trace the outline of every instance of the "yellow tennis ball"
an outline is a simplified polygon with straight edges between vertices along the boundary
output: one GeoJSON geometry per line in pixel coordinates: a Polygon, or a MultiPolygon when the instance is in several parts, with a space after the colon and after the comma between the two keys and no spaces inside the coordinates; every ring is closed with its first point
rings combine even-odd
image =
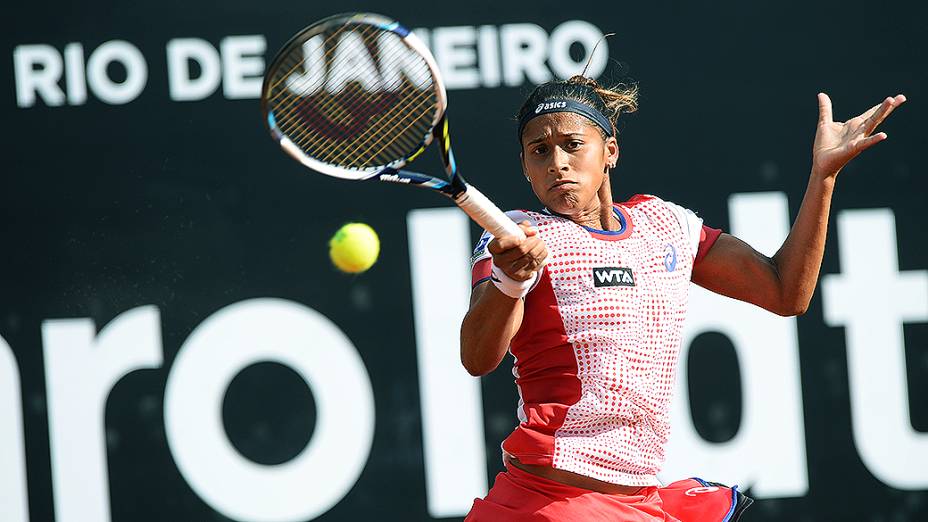
{"type": "Polygon", "coordinates": [[[330,257],[335,266],[343,272],[352,273],[359,273],[367,270],[377,261],[380,249],[380,242],[377,234],[369,225],[362,223],[348,223],[340,228],[329,241],[329,251],[330,257]]]}

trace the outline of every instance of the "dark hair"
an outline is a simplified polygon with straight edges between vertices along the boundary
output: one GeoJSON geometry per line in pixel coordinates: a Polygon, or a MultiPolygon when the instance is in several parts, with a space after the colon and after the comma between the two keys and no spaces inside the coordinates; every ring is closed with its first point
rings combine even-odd
{"type": "MultiPolygon", "coordinates": [[[[610,88],[605,88],[601,86],[594,80],[581,75],[576,75],[566,80],[560,80],[548,82],[537,86],[528,97],[520,109],[517,118],[519,122],[531,112],[540,104],[554,99],[570,99],[587,105],[601,112],[611,123],[613,127],[613,134],[616,134],[616,122],[620,114],[634,112],[637,108],[638,89],[636,85],[628,85],[620,84],[610,88]]],[[[520,141],[522,136],[517,136],[520,141]]]]}

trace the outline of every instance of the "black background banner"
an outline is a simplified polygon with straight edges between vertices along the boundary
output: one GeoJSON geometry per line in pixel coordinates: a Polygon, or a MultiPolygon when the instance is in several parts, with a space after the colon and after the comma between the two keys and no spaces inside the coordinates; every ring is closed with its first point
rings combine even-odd
{"type": "MultiPolygon", "coordinates": [[[[227,37],[256,36],[265,38],[264,64],[291,35],[315,19],[348,10],[383,12],[415,28],[536,24],[549,33],[565,22],[579,19],[615,36],[608,40],[609,62],[601,81],[636,81],[641,89],[640,110],[620,122],[621,159],[612,179],[617,200],[648,192],[697,210],[708,224],[730,230],[728,198],[735,193],[784,192],[794,219],[808,178],[817,113],[816,92],[830,94],[836,120],[846,119],[901,91],[910,100],[883,124],[890,138],[853,161],[839,176],[832,212],[889,208],[894,215],[899,271],[926,271],[928,259],[922,220],[928,193],[923,168],[926,71],[926,9],[923,3],[832,2],[786,5],[779,3],[480,3],[461,5],[404,1],[387,6],[369,2],[263,4],[235,2],[84,3],[12,4],[0,23],[0,115],[4,124],[4,168],[0,183],[0,337],[10,346],[20,384],[30,520],[55,520],[43,321],[90,317],[98,330],[125,311],[152,304],[159,311],[163,358],[160,367],[129,373],[112,387],[105,404],[105,435],[111,520],[228,520],[193,491],[177,468],[167,442],[163,416],[165,384],[177,352],[198,325],[226,306],[256,298],[286,299],[317,311],[341,329],[358,351],[370,378],[376,410],[373,445],[355,486],[317,520],[428,520],[416,351],[407,227],[409,210],[449,206],[431,193],[374,183],[352,183],[313,174],[284,155],[266,133],[256,96],[226,97],[221,86],[203,100],[175,101],[170,96],[166,44],[176,38],[199,38],[219,49],[227,37]],[[95,48],[118,39],[138,48],[147,66],[146,84],[137,97],[123,104],[106,104],[91,90],[81,104],[18,103],[15,49],[44,44],[63,56],[67,45],[80,42],[85,64],[95,48]],[[327,258],[327,239],[346,221],[367,221],[381,234],[382,258],[368,273],[353,277],[337,273],[327,258]]],[[[918,487],[894,488],[877,479],[861,459],[854,437],[845,328],[827,325],[820,286],[807,314],[798,319],[801,394],[809,488],[805,496],[761,499],[744,520],[925,520],[928,516],[928,471],[918,487]]],[[[270,467],[291,460],[313,439],[319,403],[297,374],[285,365],[264,361],[237,374],[222,402],[223,427],[232,445],[248,460],[270,467]]],[[[528,78],[519,84],[450,90],[449,116],[456,156],[463,173],[503,208],[537,208],[520,171],[513,116],[532,86],[528,78]]],[[[738,391],[737,355],[721,334],[702,337],[689,362],[693,422],[701,434],[720,442],[737,434],[743,403],[738,391]]],[[[516,393],[507,362],[481,381],[488,481],[501,469],[498,446],[515,424],[516,393]]],[[[903,323],[909,426],[915,437],[928,438],[928,317],[903,323]]],[[[832,225],[821,274],[841,274],[836,228],[832,225]]],[[[441,167],[431,150],[415,166],[426,173],[441,167]]],[[[106,70],[117,83],[127,72],[117,64],[106,70]]]]}

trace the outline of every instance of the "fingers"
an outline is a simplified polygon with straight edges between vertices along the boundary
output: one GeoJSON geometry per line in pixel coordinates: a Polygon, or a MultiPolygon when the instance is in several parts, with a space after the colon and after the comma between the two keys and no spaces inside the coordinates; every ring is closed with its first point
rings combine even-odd
{"type": "MultiPolygon", "coordinates": [[[[498,254],[518,246],[524,239],[513,236],[504,236],[502,237],[494,238],[488,245],[488,251],[492,254],[498,254]]],[[[526,237],[532,237],[537,235],[537,229],[527,221],[523,221],[517,224],[522,230],[526,237]]]]}
{"type": "Polygon", "coordinates": [[[513,279],[522,281],[530,279],[544,264],[547,254],[546,244],[538,235],[538,230],[527,221],[523,221],[518,224],[525,234],[526,238],[520,238],[509,236],[495,238],[488,244],[487,249],[492,255],[494,264],[502,270],[513,279]]]}
{"type": "Polygon", "coordinates": [[[530,222],[526,220],[519,223],[518,224],[521,229],[526,236],[529,237],[533,236],[537,234],[537,229],[533,226],[532,226],[530,222]]]}
{"type": "Polygon", "coordinates": [[[543,245],[540,249],[536,249],[522,257],[516,260],[507,268],[500,267],[508,275],[514,279],[522,281],[530,279],[535,276],[536,272],[540,270],[544,264],[547,252],[543,245]]]}
{"type": "Polygon", "coordinates": [[[863,151],[879,142],[884,140],[888,137],[886,133],[882,132],[861,139],[853,143],[852,146],[855,155],[863,151]]]}
{"type": "Polygon", "coordinates": [[[897,107],[906,101],[905,96],[900,94],[894,97],[888,97],[880,104],[876,106],[863,115],[866,119],[864,123],[864,129],[865,135],[870,135],[883,120],[897,107]]]}
{"type": "Polygon", "coordinates": [[[547,251],[544,242],[539,240],[525,255],[513,261],[510,266],[511,272],[523,271],[527,277],[539,269],[544,265],[547,255],[547,251]]]}
{"type": "Polygon", "coordinates": [[[544,243],[540,238],[534,237],[527,238],[519,244],[498,253],[493,253],[494,264],[508,273],[509,268],[516,269],[528,267],[532,269],[540,267],[543,263],[547,255],[546,247],[544,243]]]}
{"type": "Polygon", "coordinates": [[[543,266],[547,255],[547,250],[544,242],[537,234],[537,230],[526,223],[519,223],[526,233],[526,238],[505,237],[494,239],[487,247],[493,258],[493,263],[514,280],[528,280],[543,266]]]}
{"type": "Polygon", "coordinates": [[[832,104],[828,95],[824,93],[818,93],[819,115],[819,123],[830,123],[833,121],[832,117],[832,104]]]}
{"type": "Polygon", "coordinates": [[[832,118],[830,99],[823,93],[819,93],[820,122],[816,135],[813,156],[813,168],[830,176],[837,174],[849,161],[865,150],[886,139],[886,133],[872,134],[895,108],[906,102],[906,97],[901,94],[887,98],[862,114],[845,122],[835,123],[832,118]]]}
{"type": "Polygon", "coordinates": [[[887,98],[880,103],[874,106],[856,118],[861,122],[859,129],[863,132],[865,136],[869,135],[879,122],[888,114],[887,110],[891,110],[891,98],[887,98]]]}

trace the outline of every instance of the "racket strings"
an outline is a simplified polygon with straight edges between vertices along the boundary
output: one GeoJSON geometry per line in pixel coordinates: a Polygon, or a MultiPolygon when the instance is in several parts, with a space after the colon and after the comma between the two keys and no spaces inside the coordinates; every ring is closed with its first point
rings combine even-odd
{"type": "MultiPolygon", "coordinates": [[[[421,122],[421,129],[416,129],[414,139],[405,132],[422,117],[416,118],[410,125],[406,125],[400,133],[396,133],[396,129],[402,122],[398,120],[400,116],[411,111],[415,112],[428,105],[429,101],[434,101],[431,90],[427,91],[417,89],[413,91],[425,94],[419,96],[420,100],[418,104],[415,96],[407,97],[392,107],[382,116],[381,121],[394,126],[377,132],[382,135],[352,161],[345,161],[344,157],[337,160],[332,155],[325,155],[338,149],[348,154],[360,142],[369,136],[361,134],[350,144],[342,144],[333,141],[326,147],[319,150],[314,157],[323,161],[345,163],[355,166],[363,163],[363,158],[368,152],[381,143],[383,138],[393,133],[396,142],[406,150],[396,151],[385,149],[386,156],[391,156],[387,162],[395,160],[398,154],[410,151],[420,143],[423,136],[429,130],[431,123],[431,118],[427,118],[421,122]]],[[[283,125],[285,132],[302,135],[300,141],[296,144],[305,150],[308,141],[317,136],[318,132],[307,132],[303,128],[301,133],[294,132],[299,125],[298,118],[285,118],[283,125]]],[[[338,101],[338,105],[358,105],[358,103],[346,103],[338,101]]],[[[348,99],[354,101],[360,97],[356,94],[348,99]]],[[[425,111],[424,116],[431,116],[431,112],[425,111]]],[[[358,100],[363,104],[365,100],[358,100]]]]}
{"type": "MultiPolygon", "coordinates": [[[[365,99],[363,90],[355,90],[347,99],[343,96],[339,99],[334,99],[320,108],[323,110],[330,109],[334,104],[337,111],[333,114],[337,119],[340,114],[347,113],[344,118],[339,118],[335,123],[342,122],[346,119],[351,117],[351,113],[356,111],[357,107],[371,100],[365,99]]],[[[388,112],[380,119],[388,121],[392,119],[388,112]]],[[[400,107],[405,110],[409,110],[409,106],[395,105],[394,110],[400,107]]],[[[417,86],[418,89],[413,92],[421,92],[421,86],[417,86]]],[[[427,66],[421,67],[427,72],[427,66]]],[[[421,134],[416,138],[421,138],[421,134]]],[[[414,143],[413,147],[419,143],[414,143]]],[[[395,129],[390,130],[395,132],[395,129]]]]}
{"type": "Polygon", "coordinates": [[[331,158],[330,161],[349,164],[353,166],[365,163],[365,158],[372,156],[383,156],[376,164],[382,165],[393,161],[413,151],[421,142],[430,129],[435,99],[429,96],[410,96],[390,109],[378,123],[377,131],[360,135],[348,145],[330,144],[324,152],[341,150],[341,154],[331,158]],[[369,140],[367,147],[357,149],[365,140],[369,140]],[[399,147],[390,148],[395,142],[399,147]],[[412,127],[417,127],[410,133],[412,127]]]}
{"type": "MultiPolygon", "coordinates": [[[[431,91],[419,91],[423,96],[408,96],[403,98],[386,112],[377,123],[380,127],[366,149],[360,149],[354,160],[345,162],[354,164],[367,153],[380,144],[385,137],[392,135],[405,147],[406,151],[396,151],[401,154],[405,152],[410,152],[412,148],[418,145],[425,133],[429,130],[431,122],[430,118],[423,122],[421,131],[411,137],[406,135],[405,131],[409,129],[410,125],[406,125],[398,134],[397,129],[403,122],[403,117],[421,112],[423,116],[431,116],[430,111],[421,111],[422,107],[430,107],[433,100],[431,91]]],[[[324,154],[337,148],[344,153],[331,159],[345,160],[347,156],[366,136],[360,135],[352,142],[344,145],[335,143],[330,144],[328,148],[320,151],[324,154]]],[[[396,154],[388,150],[384,145],[383,150],[396,159],[396,154]]],[[[421,117],[409,118],[413,124],[423,119],[421,117]]]]}
{"type": "MultiPolygon", "coordinates": [[[[410,137],[399,135],[395,136],[400,139],[401,150],[395,150],[385,147],[379,149],[380,153],[375,153],[373,158],[365,161],[371,151],[390,133],[395,132],[395,128],[383,129],[376,135],[369,137],[365,134],[359,135],[349,143],[330,143],[324,148],[319,151],[317,159],[335,164],[342,164],[355,167],[361,165],[370,164],[383,165],[391,162],[412,150],[418,143],[410,137]],[[369,147],[359,148],[367,138],[369,147]]],[[[405,104],[395,106],[383,117],[399,122],[398,118],[406,111],[414,108],[409,105],[416,100],[408,99],[405,104]]],[[[423,125],[422,131],[419,136],[421,142],[421,136],[428,131],[428,125],[423,125]]]]}
{"type": "MultiPolygon", "coordinates": [[[[276,110],[282,112],[284,118],[292,115],[293,110],[298,109],[300,104],[306,101],[307,85],[311,86],[315,78],[308,78],[304,75],[302,82],[296,87],[301,91],[295,94],[291,88],[293,84],[284,85],[279,91],[269,98],[270,103],[282,94],[287,94],[284,103],[285,107],[277,107],[276,110]]],[[[294,58],[294,64],[269,88],[272,90],[291,77],[298,67],[305,64],[305,58],[302,53],[302,46],[289,54],[287,58],[294,58]]],[[[341,34],[349,25],[342,25],[324,40],[321,48],[326,50],[326,45],[337,35],[341,34]]],[[[369,34],[374,30],[369,26],[365,26],[358,33],[362,35],[369,34]]],[[[327,52],[322,61],[323,66],[331,58],[327,52]]],[[[371,74],[370,70],[365,70],[365,74],[371,74]]],[[[319,62],[313,65],[318,66],[319,62]]]]}
{"type": "MultiPolygon", "coordinates": [[[[330,126],[335,127],[353,123],[357,115],[358,110],[368,102],[363,95],[363,90],[354,89],[347,97],[341,96],[339,99],[331,98],[328,103],[316,104],[320,112],[327,113],[322,115],[327,117],[331,125],[327,125],[317,126],[316,130],[313,134],[322,134],[325,128],[330,126]]],[[[300,115],[294,115],[293,112],[300,109],[300,105],[308,102],[307,99],[296,96],[297,102],[293,110],[289,110],[284,116],[289,129],[296,127],[296,124],[301,122],[298,117],[300,115]]]]}
{"type": "MultiPolygon", "coordinates": [[[[404,43],[398,43],[399,48],[410,53],[404,56],[400,52],[384,53],[381,46],[377,57],[381,65],[403,70],[403,74],[397,73],[388,86],[396,91],[382,89],[384,80],[372,60],[366,60],[367,66],[362,70],[341,68],[343,75],[325,78],[326,85],[319,87],[318,79],[304,77],[295,87],[305,93],[315,84],[320,92],[308,97],[293,93],[293,83],[281,86],[305,59],[300,48],[280,63],[288,65],[288,72],[275,79],[269,92],[279,129],[309,156],[328,163],[354,168],[386,165],[411,153],[421,144],[431,127],[438,99],[434,87],[431,71],[423,58],[410,63],[411,53],[404,43]],[[381,91],[369,91],[357,82],[349,81],[360,75],[377,75],[376,81],[381,81],[381,91]],[[344,86],[335,93],[327,92],[327,85],[344,86]],[[288,60],[294,60],[296,64],[289,67],[288,60]]],[[[368,49],[375,48],[378,36],[387,33],[375,28],[366,27],[356,32],[368,49]]],[[[328,72],[333,69],[333,48],[329,46],[324,53],[328,72]]],[[[338,34],[345,34],[342,26],[326,37],[325,42],[331,42],[338,34]]]]}
{"type": "MultiPolygon", "coordinates": [[[[324,134],[326,128],[331,127],[335,128],[345,125],[353,124],[357,116],[356,113],[363,101],[357,93],[345,99],[323,104],[315,104],[315,110],[328,120],[329,125],[318,125],[311,133],[315,135],[324,134]]],[[[288,99],[293,102],[287,111],[280,117],[281,125],[285,132],[289,132],[297,128],[303,121],[298,112],[310,110],[305,106],[313,102],[299,95],[293,95],[288,99]]]]}
{"type": "Polygon", "coordinates": [[[354,149],[360,141],[360,137],[343,149],[341,154],[332,159],[337,163],[344,163],[350,166],[369,163],[364,159],[372,154],[374,157],[383,156],[389,161],[374,164],[386,164],[407,154],[414,150],[430,127],[431,118],[421,126],[421,131],[418,135],[419,142],[414,142],[406,132],[423,119],[416,117],[403,117],[409,112],[413,112],[424,106],[432,106],[431,99],[424,97],[418,101],[417,106],[406,109],[410,105],[416,102],[415,98],[410,97],[403,106],[397,105],[390,111],[395,113],[388,122],[392,127],[381,129],[378,136],[364,149],[354,149]],[[357,153],[352,156],[350,154],[353,149],[357,153]],[[397,142],[398,147],[391,147],[397,142]],[[390,141],[383,143],[389,137],[390,141]],[[397,131],[400,126],[404,127],[397,131]]]}
{"type": "MultiPolygon", "coordinates": [[[[294,62],[286,72],[282,73],[278,79],[270,85],[268,92],[272,91],[289,78],[304,62],[303,56],[301,52],[293,52],[287,58],[295,58],[294,62]]],[[[332,39],[341,34],[350,27],[354,27],[355,25],[346,23],[338,26],[336,30],[326,37],[322,44],[323,49],[327,48],[332,39]]],[[[366,24],[359,32],[363,34],[377,31],[377,29],[366,24]]],[[[286,88],[268,99],[270,101],[277,97],[282,92],[286,92],[286,88]]],[[[304,42],[310,40],[312,37],[303,40],[304,42]]]]}

